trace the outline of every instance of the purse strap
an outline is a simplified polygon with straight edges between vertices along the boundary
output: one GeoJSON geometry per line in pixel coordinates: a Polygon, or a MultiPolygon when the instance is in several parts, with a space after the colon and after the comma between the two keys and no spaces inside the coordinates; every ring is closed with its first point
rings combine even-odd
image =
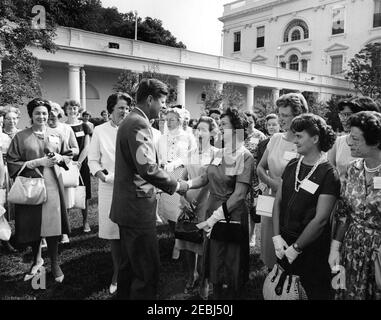
{"type": "Polygon", "coordinates": [[[84,187],[85,185],[82,178],[81,174],[79,173],[80,182],[81,182],[84,187]]]}
{"type": "MultiPolygon", "coordinates": [[[[21,173],[26,167],[27,162],[25,162],[17,174],[16,177],[20,175],[21,173]]],[[[43,176],[39,169],[37,168],[33,169],[39,174],[42,179],[43,177],[43,176]]]]}

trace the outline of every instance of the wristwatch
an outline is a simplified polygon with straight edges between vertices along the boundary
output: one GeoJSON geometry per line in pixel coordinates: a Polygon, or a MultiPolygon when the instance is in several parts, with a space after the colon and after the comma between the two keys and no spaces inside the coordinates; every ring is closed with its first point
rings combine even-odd
{"type": "Polygon", "coordinates": [[[297,243],[293,243],[292,247],[296,250],[294,251],[297,251],[299,253],[303,252],[302,251],[297,243]]]}

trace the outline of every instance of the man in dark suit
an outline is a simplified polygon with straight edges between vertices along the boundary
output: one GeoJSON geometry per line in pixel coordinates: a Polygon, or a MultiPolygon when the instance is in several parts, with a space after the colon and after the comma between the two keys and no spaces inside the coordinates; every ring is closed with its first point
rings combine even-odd
{"type": "Polygon", "coordinates": [[[155,186],[169,194],[176,192],[183,193],[189,188],[185,182],[178,182],[165,171],[158,167],[151,128],[149,120],[156,119],[161,108],[165,106],[166,99],[168,92],[165,84],[155,79],[143,79],[140,83],[136,95],[136,106],[128,115],[119,127],[116,142],[115,175],[113,196],[110,216],[111,220],[119,225],[121,245],[121,264],[118,279],[118,299],[156,299],[159,276],[159,253],[156,232],[156,203],[155,186]]]}

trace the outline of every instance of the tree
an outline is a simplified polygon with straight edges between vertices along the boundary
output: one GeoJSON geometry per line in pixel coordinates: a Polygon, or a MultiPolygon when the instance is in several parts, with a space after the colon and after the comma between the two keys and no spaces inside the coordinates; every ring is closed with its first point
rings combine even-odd
{"type": "Polygon", "coordinates": [[[350,69],[346,75],[346,79],[349,79],[353,84],[363,95],[368,96],[374,99],[381,99],[381,45],[380,41],[375,43],[369,43],[358,53],[349,61],[349,65],[350,69]]]}
{"type": "Polygon", "coordinates": [[[116,83],[113,88],[115,92],[125,92],[134,97],[136,93],[137,87],[140,81],[144,78],[150,79],[154,78],[159,80],[166,84],[168,88],[167,104],[172,105],[176,102],[177,98],[177,91],[172,83],[171,78],[167,75],[161,74],[157,65],[153,64],[143,68],[146,70],[140,73],[133,72],[129,70],[125,70],[120,74],[116,83]]]}
{"type": "Polygon", "coordinates": [[[41,69],[38,61],[28,49],[28,47],[37,46],[49,52],[54,52],[56,47],[53,41],[54,34],[54,28],[49,18],[47,18],[45,29],[33,29],[31,23],[33,17],[32,10],[33,5],[27,1],[21,0],[4,0],[0,2],[0,57],[2,57],[2,65],[3,69],[0,78],[1,87],[0,104],[8,104],[19,105],[24,103],[26,99],[30,99],[41,95],[41,91],[39,82],[41,69]]]}
{"type": "MultiPolygon", "coordinates": [[[[76,28],[94,32],[134,39],[135,33],[135,14],[131,11],[127,13],[120,13],[117,8],[113,7],[109,8],[103,8],[100,0],[31,0],[30,3],[43,5],[52,21],[57,25],[76,28]]],[[[187,48],[182,42],[178,42],[171,32],[165,29],[162,25],[162,20],[146,17],[143,21],[142,17],[138,17],[138,40],[169,46],[183,48],[187,48]]]]}
{"type": "Polygon", "coordinates": [[[219,91],[217,83],[214,82],[203,88],[205,96],[204,103],[204,111],[207,112],[212,109],[225,109],[229,107],[235,107],[239,109],[242,109],[244,105],[244,100],[242,95],[233,85],[225,84],[224,83],[222,91],[219,91]]]}

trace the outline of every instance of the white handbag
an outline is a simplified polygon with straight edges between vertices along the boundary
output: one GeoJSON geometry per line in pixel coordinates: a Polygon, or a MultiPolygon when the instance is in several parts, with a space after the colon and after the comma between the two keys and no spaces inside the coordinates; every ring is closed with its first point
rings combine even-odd
{"type": "Polygon", "coordinates": [[[0,208],[0,240],[6,241],[10,241],[9,240],[11,236],[11,229],[9,224],[4,216],[5,210],[1,205],[0,208]]]}
{"type": "Polygon", "coordinates": [[[61,175],[64,187],[66,188],[71,187],[77,187],[79,184],[79,174],[80,176],[79,170],[77,166],[71,163],[68,166],[69,170],[65,170],[65,169],[61,167],[60,169],[61,171],[61,175]]]}
{"type": "Polygon", "coordinates": [[[83,182],[81,175],[80,176],[80,180],[82,184],[82,185],[77,186],[75,189],[74,204],[74,208],[83,209],[87,208],[86,207],[86,187],[83,182]]]}
{"type": "Polygon", "coordinates": [[[256,209],[256,214],[268,217],[272,217],[272,212],[275,198],[270,196],[259,195],[258,197],[256,209]]]}

